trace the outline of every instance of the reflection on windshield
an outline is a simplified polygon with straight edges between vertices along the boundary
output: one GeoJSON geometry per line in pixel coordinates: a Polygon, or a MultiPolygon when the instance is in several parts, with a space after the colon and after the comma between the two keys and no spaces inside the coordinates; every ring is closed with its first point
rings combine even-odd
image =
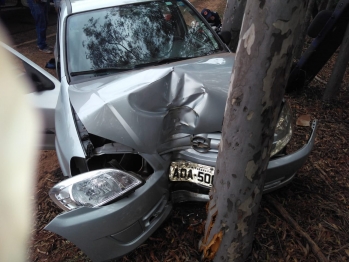
{"type": "Polygon", "coordinates": [[[67,25],[67,33],[68,67],[70,72],[93,71],[105,68],[132,69],[138,65],[155,63],[159,61],[170,61],[172,57],[177,60],[206,55],[222,48],[205,24],[200,20],[192,10],[181,1],[158,1],[114,7],[77,14],[69,17],[67,25]]]}

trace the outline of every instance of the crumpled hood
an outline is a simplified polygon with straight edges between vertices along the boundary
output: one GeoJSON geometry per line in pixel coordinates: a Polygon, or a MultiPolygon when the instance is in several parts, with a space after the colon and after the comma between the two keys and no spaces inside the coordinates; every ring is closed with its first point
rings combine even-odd
{"type": "Polygon", "coordinates": [[[140,152],[147,153],[155,153],[158,147],[175,136],[186,134],[197,134],[221,131],[226,100],[235,55],[226,53],[177,62],[170,65],[165,65],[122,73],[69,86],[69,93],[72,105],[88,132],[128,146],[140,152]]]}

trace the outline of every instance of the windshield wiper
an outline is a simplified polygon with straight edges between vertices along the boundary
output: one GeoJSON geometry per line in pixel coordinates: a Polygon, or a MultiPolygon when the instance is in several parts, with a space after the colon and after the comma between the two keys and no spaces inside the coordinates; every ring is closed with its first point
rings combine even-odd
{"type": "Polygon", "coordinates": [[[156,61],[145,63],[135,65],[134,68],[140,68],[153,65],[159,65],[174,62],[188,59],[195,58],[193,57],[174,57],[172,58],[167,58],[156,61]]]}
{"type": "Polygon", "coordinates": [[[128,69],[122,68],[117,68],[111,67],[109,68],[103,68],[91,70],[82,71],[72,72],[71,71],[70,76],[75,76],[91,74],[105,73],[112,72],[120,72],[134,69],[132,68],[126,68],[128,69]]]}

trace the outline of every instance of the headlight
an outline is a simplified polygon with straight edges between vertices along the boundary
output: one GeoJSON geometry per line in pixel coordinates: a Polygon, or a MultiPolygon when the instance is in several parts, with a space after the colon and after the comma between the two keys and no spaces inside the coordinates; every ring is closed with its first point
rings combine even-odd
{"type": "Polygon", "coordinates": [[[50,190],[49,194],[52,200],[60,207],[64,210],[71,210],[81,206],[92,207],[97,207],[116,199],[139,187],[144,184],[144,180],[136,175],[115,169],[102,169],[81,174],[65,180],[57,184],[50,190]]]}
{"type": "Polygon", "coordinates": [[[274,135],[274,140],[272,146],[271,157],[282,150],[287,144],[290,140],[292,136],[292,116],[291,109],[288,103],[286,102],[283,107],[279,118],[276,127],[274,135]]]}

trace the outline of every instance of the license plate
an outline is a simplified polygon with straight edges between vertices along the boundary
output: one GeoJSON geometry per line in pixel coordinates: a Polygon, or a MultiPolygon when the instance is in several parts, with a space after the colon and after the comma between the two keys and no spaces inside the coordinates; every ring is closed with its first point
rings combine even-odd
{"type": "Polygon", "coordinates": [[[170,181],[183,181],[190,182],[206,186],[211,188],[213,181],[215,168],[214,167],[198,164],[192,162],[184,161],[176,161],[171,163],[169,177],[170,181]]]}

